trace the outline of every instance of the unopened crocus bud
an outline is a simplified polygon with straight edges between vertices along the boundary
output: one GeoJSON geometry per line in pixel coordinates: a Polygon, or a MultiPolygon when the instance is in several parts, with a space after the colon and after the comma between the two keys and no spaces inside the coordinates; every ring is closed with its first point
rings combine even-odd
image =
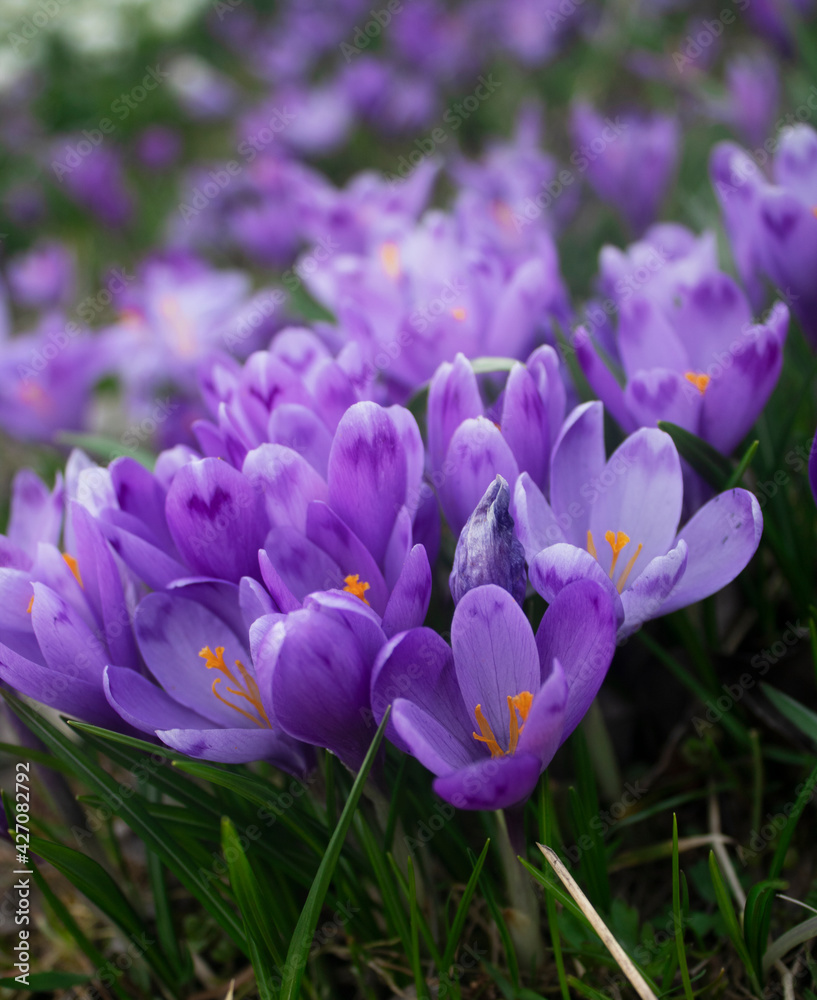
{"type": "Polygon", "coordinates": [[[526,588],[525,558],[523,548],[515,533],[514,522],[509,510],[510,494],[508,482],[498,474],[463,527],[456,548],[453,568],[449,581],[451,593],[456,604],[472,588],[493,583],[509,592],[521,606],[526,588]]]}

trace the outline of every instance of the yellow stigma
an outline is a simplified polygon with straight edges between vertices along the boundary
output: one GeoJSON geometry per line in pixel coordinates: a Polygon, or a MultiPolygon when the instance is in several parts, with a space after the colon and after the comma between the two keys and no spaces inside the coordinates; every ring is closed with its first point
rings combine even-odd
{"type": "MultiPolygon", "coordinates": [[[[630,541],[630,537],[623,532],[607,531],[604,536],[612,550],[612,559],[609,573],[609,577],[612,581],[620,553],[630,541]]],[[[625,586],[628,578],[643,548],[643,544],[639,543],[635,552],[630,558],[619,577],[615,587],[620,594],[625,586]]],[[[593,539],[592,532],[587,530],[587,551],[594,559],[598,559],[597,551],[593,539]]]]}
{"type": "Polygon", "coordinates": [[[67,553],[63,553],[63,558],[77,581],[82,588],[84,585],[80,574],[77,559],[67,553]]]}
{"type": "Polygon", "coordinates": [[[369,582],[359,581],[359,574],[345,576],[344,582],[345,584],[343,590],[357,597],[367,605],[369,605],[369,602],[364,595],[370,588],[369,582]]]}
{"type": "Polygon", "coordinates": [[[34,595],[32,595],[28,604],[27,609],[27,613],[31,615],[32,611],[34,600],[34,595]]]}
{"type": "Polygon", "coordinates": [[[400,255],[399,248],[395,242],[386,242],[380,246],[380,256],[382,267],[389,278],[394,279],[398,278],[401,274],[400,255]]]}
{"type": "MultiPolygon", "coordinates": [[[[525,691],[513,696],[507,696],[507,701],[510,719],[509,754],[513,755],[516,751],[519,739],[531,708],[533,697],[531,692],[525,691]]],[[[475,717],[480,733],[473,732],[473,738],[479,742],[485,743],[489,750],[492,758],[504,757],[506,753],[500,746],[481,708],[481,703],[475,707],[475,717]]]]}
{"type": "Polygon", "coordinates": [[[465,320],[467,316],[467,310],[463,307],[456,307],[450,310],[452,317],[461,322],[465,320]]]}
{"type": "Polygon", "coordinates": [[[174,335],[175,345],[181,357],[192,357],[196,351],[196,334],[189,319],[182,310],[177,299],[171,295],[166,295],[161,299],[159,308],[162,315],[169,323],[174,335]]]}
{"type": "Polygon", "coordinates": [[[610,579],[612,579],[618,559],[620,553],[630,540],[629,536],[622,532],[617,532],[607,531],[604,536],[612,550],[612,560],[609,572],[610,579]]]}
{"type": "Polygon", "coordinates": [[[262,703],[259,690],[255,679],[238,659],[234,661],[241,679],[238,679],[224,661],[224,647],[218,645],[214,653],[208,645],[197,654],[206,661],[206,668],[218,670],[223,676],[216,677],[212,684],[212,692],[218,700],[243,716],[260,728],[272,728],[269,718],[262,703]],[[229,693],[238,698],[244,699],[254,709],[255,715],[241,707],[230,702],[217,691],[217,686],[226,678],[234,687],[225,688],[229,693]]]}
{"type": "Polygon", "coordinates": [[[51,402],[45,390],[38,383],[26,378],[20,383],[18,391],[18,397],[23,404],[31,406],[35,411],[41,414],[48,413],[52,407],[51,402]]]}
{"type": "Polygon", "coordinates": [[[685,379],[695,386],[702,395],[704,394],[710,381],[710,376],[703,373],[698,373],[691,371],[685,373],[685,379]]]}

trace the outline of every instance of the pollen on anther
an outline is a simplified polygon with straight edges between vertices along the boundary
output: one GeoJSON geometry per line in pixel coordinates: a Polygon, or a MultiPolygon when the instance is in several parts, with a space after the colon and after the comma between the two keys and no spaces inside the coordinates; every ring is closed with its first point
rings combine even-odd
{"type": "Polygon", "coordinates": [[[358,573],[353,575],[349,575],[344,578],[344,591],[349,593],[357,597],[367,605],[370,603],[364,595],[370,588],[370,584],[364,581],[360,581],[358,573]]]}
{"type": "Polygon", "coordinates": [[[698,373],[691,371],[685,373],[685,379],[695,386],[702,395],[705,393],[711,377],[704,373],[698,373]]]}
{"type": "Polygon", "coordinates": [[[380,248],[380,258],[383,269],[389,278],[395,279],[400,276],[401,271],[399,246],[393,242],[385,242],[380,248]]]}

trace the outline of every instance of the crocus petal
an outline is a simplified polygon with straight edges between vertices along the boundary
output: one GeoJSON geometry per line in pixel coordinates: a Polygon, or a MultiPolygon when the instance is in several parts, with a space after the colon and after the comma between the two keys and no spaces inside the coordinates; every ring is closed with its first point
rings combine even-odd
{"type": "Polygon", "coordinates": [[[329,616],[306,609],[291,613],[285,626],[285,635],[279,649],[271,679],[271,700],[279,723],[286,732],[298,740],[329,749],[350,767],[357,768],[363,760],[372,736],[366,714],[369,704],[369,687],[372,663],[367,663],[353,634],[341,623],[329,616]]]}
{"type": "Polygon", "coordinates": [[[446,457],[443,482],[440,487],[441,502],[449,526],[455,535],[459,535],[468,518],[496,476],[500,475],[510,483],[515,483],[519,471],[517,463],[509,446],[496,426],[484,416],[463,422],[453,435],[446,457]]]}
{"type": "Polygon", "coordinates": [[[728,367],[723,366],[723,355],[720,375],[711,379],[705,391],[702,406],[701,433],[713,446],[726,454],[730,453],[746,434],[762,410],[775,387],[783,365],[783,347],[789,322],[789,311],[783,303],[777,302],[773,308],[766,325],[749,328],[740,341],[740,349],[725,355],[728,360],[728,367]]]}
{"type": "Polygon", "coordinates": [[[618,330],[618,344],[623,366],[628,375],[658,367],[684,372],[690,368],[688,353],[671,326],[650,299],[640,296],[623,303],[620,308],[618,330]]]}
{"type": "Polygon", "coordinates": [[[415,545],[403,565],[403,569],[390,596],[383,615],[383,630],[390,638],[400,632],[422,625],[428,611],[432,585],[432,574],[425,548],[421,545],[415,545]]]}
{"type": "Polygon", "coordinates": [[[0,644],[0,679],[16,691],[69,715],[93,724],[117,731],[124,729],[122,721],[105,699],[100,677],[94,680],[84,678],[65,664],[62,670],[53,670],[22,656],[5,645],[0,644]]]}
{"type": "Polygon", "coordinates": [[[601,686],[615,651],[617,621],[614,604],[610,601],[609,592],[604,586],[590,580],[582,580],[567,585],[553,597],[536,634],[536,641],[544,678],[548,674],[554,661],[559,661],[564,672],[568,693],[565,709],[563,740],[573,731],[587,711],[601,686]]]}
{"type": "Polygon", "coordinates": [[[53,493],[31,469],[22,469],[15,475],[12,486],[11,511],[6,535],[12,542],[31,555],[35,552],[38,542],[42,541],[57,545],[62,524],[63,500],[62,478],[59,474],[53,493]]]}
{"type": "Polygon", "coordinates": [[[472,738],[468,744],[466,735],[455,733],[443,722],[413,702],[399,697],[394,703],[391,719],[395,732],[394,743],[416,758],[435,775],[442,776],[451,774],[474,763],[476,745],[472,738]]]}
{"type": "Polygon", "coordinates": [[[268,529],[261,498],[244,475],[221,460],[208,458],[185,465],[177,473],[168,491],[166,509],[168,525],[179,552],[195,572],[236,582],[244,575],[256,576],[258,572],[257,555],[268,529]]]}
{"type": "Polygon", "coordinates": [[[628,433],[634,430],[636,425],[627,407],[623,389],[599,354],[590,336],[584,327],[578,327],[571,339],[571,344],[575,348],[577,360],[591,388],[624,431],[628,433]]]}
{"type": "Polygon", "coordinates": [[[632,376],[625,390],[625,398],[630,412],[637,423],[646,427],[654,427],[659,420],[666,420],[694,433],[698,433],[702,400],[700,391],[681,373],[663,368],[655,368],[649,371],[640,371],[632,376]]]}
{"type": "Polygon", "coordinates": [[[291,526],[303,533],[306,528],[306,513],[309,503],[314,500],[324,501],[328,500],[328,487],[317,471],[298,452],[281,445],[265,443],[247,454],[242,471],[258,494],[263,494],[269,526],[291,526]]]}
{"type": "Polygon", "coordinates": [[[619,632],[619,639],[625,638],[637,630],[644,622],[664,613],[664,604],[687,570],[688,550],[685,542],[681,539],[676,546],[665,556],[656,557],[644,570],[632,586],[625,589],[622,594],[622,602],[625,612],[625,621],[619,632]]]}
{"type": "Polygon", "coordinates": [[[164,589],[175,579],[188,575],[190,571],[176,559],[167,554],[155,545],[141,537],[131,529],[139,526],[133,524],[134,518],[119,511],[108,511],[98,523],[101,530],[114,550],[128,568],[151,589],[158,590],[164,589]]]}
{"type": "Polygon", "coordinates": [[[550,430],[547,411],[534,379],[525,366],[517,362],[512,368],[508,377],[503,398],[501,421],[501,431],[513,454],[520,470],[527,471],[534,482],[544,490],[547,486],[550,439],[550,430]]]}
{"type": "Polygon", "coordinates": [[[268,562],[261,566],[262,574],[266,572],[265,579],[276,602],[281,598],[280,611],[288,611],[300,607],[305,595],[317,590],[343,587],[343,574],[334,559],[318,545],[292,527],[278,527],[272,529],[267,537],[264,551],[268,562]],[[267,566],[272,567],[282,582],[285,589],[278,588],[275,579],[267,570],[267,566]],[[288,593],[295,605],[289,600],[288,593]]]}
{"type": "Polygon", "coordinates": [[[587,500],[604,468],[605,460],[603,405],[596,400],[577,407],[569,414],[562,427],[553,449],[550,476],[550,496],[553,513],[558,520],[561,537],[554,537],[551,541],[567,540],[582,547],[586,542],[586,534],[589,523],[589,505],[587,500]]]}
{"type": "Polygon", "coordinates": [[[276,569],[265,550],[259,550],[259,563],[263,580],[278,610],[285,614],[291,611],[298,610],[302,605],[301,601],[297,599],[276,569]]]}
{"type": "Polygon", "coordinates": [[[142,521],[150,533],[148,540],[175,555],[175,548],[168,529],[165,514],[165,502],[166,492],[154,475],[140,463],[127,455],[114,460],[109,467],[113,486],[120,510],[137,518],[142,521]]]}
{"type": "Polygon", "coordinates": [[[629,584],[633,583],[639,574],[652,559],[667,552],[673,544],[681,513],[683,497],[683,481],[679,456],[671,437],[661,430],[645,428],[637,431],[624,441],[611,457],[602,476],[599,498],[592,507],[590,523],[599,562],[606,572],[610,571],[613,557],[612,546],[604,539],[607,532],[623,532],[631,539],[621,552],[615,573],[618,578],[639,544],[644,546],[629,575],[629,584]]]}
{"type": "Polygon", "coordinates": [[[239,587],[239,602],[244,626],[248,631],[254,622],[258,619],[277,612],[277,607],[263,585],[250,577],[243,577],[239,587]]]}
{"type": "Polygon", "coordinates": [[[717,592],[733,580],[744,568],[757,550],[762,532],[763,521],[759,503],[752,493],[743,489],[732,489],[713,498],[679,532],[678,539],[686,542],[688,549],[687,568],[679,583],[662,607],[662,614],[684,607],[717,592]]]}
{"type": "Polygon", "coordinates": [[[516,533],[523,547],[528,564],[543,549],[550,545],[565,542],[565,537],[554,513],[541,491],[524,471],[519,477],[516,483],[511,511],[515,523],[516,533]]]}
{"type": "Polygon", "coordinates": [[[386,410],[374,403],[362,402],[350,407],[338,426],[329,459],[329,496],[331,506],[369,550],[377,563],[381,565],[397,514],[405,503],[407,492],[407,461],[399,430],[386,410]]]}
{"type": "Polygon", "coordinates": [[[455,431],[464,421],[482,416],[484,410],[476,377],[470,364],[463,354],[457,354],[453,363],[444,363],[437,369],[430,383],[427,412],[428,444],[430,466],[433,471],[441,471],[448,448],[455,431]]]}
{"type": "MultiPolygon", "coordinates": [[[[235,660],[240,660],[246,668],[250,667],[248,652],[221,618],[197,603],[168,593],[152,593],[141,601],[134,614],[134,628],[142,655],[149,670],[166,692],[181,704],[219,725],[230,727],[245,724],[252,727],[251,722],[217,698],[213,690],[214,681],[222,674],[207,668],[204,659],[199,655],[205,646],[215,651],[218,646],[224,647],[224,663],[233,670],[235,660]]],[[[216,687],[222,696],[243,707],[241,699],[230,698],[226,690],[229,682],[223,678],[216,687]]]]}
{"type": "Polygon", "coordinates": [[[519,754],[533,754],[539,758],[541,770],[548,765],[564,739],[565,714],[568,703],[568,687],[564,671],[559,661],[555,658],[550,665],[550,674],[540,689],[536,692],[519,739],[518,750],[519,754]]]}
{"type": "Polygon", "coordinates": [[[620,597],[614,585],[597,560],[585,550],[566,543],[558,543],[538,552],[529,565],[529,579],[534,589],[550,604],[563,589],[576,581],[587,580],[595,582],[604,589],[614,610],[618,622],[623,621],[624,613],[620,597]]]}
{"type": "MultiPolygon", "coordinates": [[[[396,705],[397,699],[404,699],[433,717],[461,745],[471,751],[473,724],[463,702],[457,681],[452,651],[439,634],[428,628],[415,628],[403,634],[395,636],[381,649],[376,659],[371,678],[371,704],[376,720],[380,722],[389,704],[396,705]]],[[[394,715],[391,716],[387,732],[389,739],[402,750],[408,752],[408,745],[394,728],[394,715]]]]}
{"type": "Polygon", "coordinates": [[[397,429],[405,453],[407,478],[407,501],[411,499],[418,491],[422,478],[425,461],[425,450],[421,434],[415,418],[409,410],[402,406],[394,405],[388,408],[387,413],[397,429]]]}
{"type": "Polygon", "coordinates": [[[195,758],[226,763],[246,763],[264,760],[295,776],[303,776],[308,770],[306,758],[294,742],[283,734],[267,729],[173,729],[157,732],[157,736],[172,749],[195,758]]]}
{"type": "Polygon", "coordinates": [[[348,576],[358,576],[359,582],[370,584],[365,594],[367,601],[381,615],[385,610],[388,592],[384,579],[371,553],[357,536],[331,508],[319,502],[312,502],[307,513],[307,537],[326,552],[339,565],[343,580],[348,576]]]}
{"type": "Polygon", "coordinates": [[[325,479],[327,475],[329,454],[331,449],[332,435],[320,417],[301,404],[283,404],[272,411],[269,418],[268,435],[270,441],[287,447],[297,452],[325,479]]]}
{"type": "Polygon", "coordinates": [[[690,368],[699,373],[707,373],[723,351],[728,351],[737,336],[751,324],[752,316],[747,299],[735,281],[729,275],[717,271],[704,275],[692,288],[681,290],[679,303],[672,314],[673,325],[683,339],[689,361],[687,369],[682,368],[668,359],[654,366],[672,368],[680,372],[690,368]]]}
{"type": "Polygon", "coordinates": [[[120,666],[135,669],[140,665],[121,578],[111,550],[102,533],[97,522],[79,505],[72,501],[72,521],[80,555],[79,568],[87,598],[93,606],[102,631],[101,639],[108,650],[112,661],[120,666]]]}
{"type": "Polygon", "coordinates": [[[458,682],[466,708],[472,714],[479,704],[500,745],[507,748],[510,734],[510,717],[507,699],[526,691],[533,693],[539,689],[541,682],[539,659],[532,629],[523,611],[510,594],[497,585],[486,585],[467,592],[456,607],[451,625],[451,640],[458,682]]]}
{"type": "Polygon", "coordinates": [[[389,590],[396,584],[412,546],[413,535],[411,515],[408,508],[404,506],[398,511],[383,561],[383,573],[386,584],[389,590]]]}
{"type": "Polygon", "coordinates": [[[212,721],[181,704],[159,687],[133,670],[109,666],[105,670],[103,681],[105,694],[111,706],[122,718],[136,729],[148,733],[155,733],[157,729],[180,728],[212,728],[212,721]]]}
{"type": "Polygon", "coordinates": [[[50,588],[36,582],[33,586],[34,596],[31,613],[32,625],[46,665],[56,672],[61,672],[72,678],[77,677],[100,684],[107,657],[102,644],[70,603],[50,588]]]}
{"type": "Polygon", "coordinates": [[[433,784],[435,793],[457,808],[472,810],[493,810],[505,808],[525,800],[533,792],[541,772],[540,758],[532,754],[517,753],[496,759],[489,759],[459,770],[451,774],[437,778],[433,784]]]}

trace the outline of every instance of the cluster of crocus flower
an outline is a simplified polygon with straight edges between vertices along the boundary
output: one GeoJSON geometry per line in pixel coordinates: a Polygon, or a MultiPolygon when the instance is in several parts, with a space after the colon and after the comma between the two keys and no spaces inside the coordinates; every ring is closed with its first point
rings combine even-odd
{"type": "Polygon", "coordinates": [[[314,747],[327,748],[353,769],[359,766],[386,705],[394,706],[386,736],[433,771],[437,793],[459,808],[502,808],[525,799],[560,745],[578,724],[602,684],[618,641],[645,621],[713,593],[737,576],[757,548],[762,522],[755,497],[740,488],[715,497],[678,530],[684,492],[680,461],[672,440],[658,429],[638,429],[605,461],[602,403],[584,404],[566,414],[565,378],[556,352],[545,345],[504,374],[477,375],[462,353],[434,374],[421,424],[401,405],[362,398],[351,361],[328,351],[314,331],[294,328],[280,332],[269,351],[208,369],[204,388],[217,419],[195,425],[200,451],[182,443],[160,453],[152,472],[127,455],[101,468],[76,451],[52,492],[32,473],[18,474],[8,535],[1,540],[0,678],[19,691],[79,718],[153,739],[192,756],[233,763],[266,760],[299,776],[314,765],[314,747]],[[438,557],[441,518],[458,539],[450,582],[453,610],[450,646],[425,624],[438,557]],[[521,604],[536,590],[549,606],[534,632],[521,604]]]}

